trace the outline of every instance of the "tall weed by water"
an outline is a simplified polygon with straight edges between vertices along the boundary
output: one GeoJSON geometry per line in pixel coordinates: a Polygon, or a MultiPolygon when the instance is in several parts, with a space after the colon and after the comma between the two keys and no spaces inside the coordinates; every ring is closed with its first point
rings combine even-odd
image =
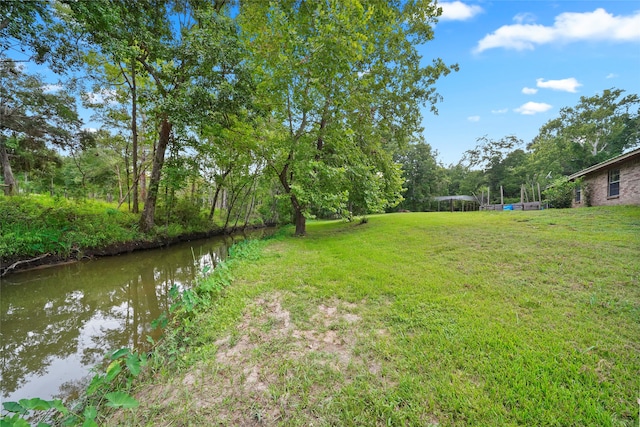
{"type": "Polygon", "coordinates": [[[182,320],[186,317],[190,318],[198,312],[200,308],[209,306],[212,301],[219,297],[226,287],[230,286],[233,280],[232,269],[233,264],[243,260],[249,260],[253,261],[258,259],[260,255],[260,251],[263,246],[263,242],[259,240],[243,240],[233,245],[229,250],[229,257],[225,260],[217,264],[213,270],[206,266],[201,273],[201,277],[196,288],[192,289],[186,289],[180,293],[175,284],[169,294],[171,299],[174,301],[170,307],[170,315],[177,316],[182,320]]]}
{"type": "Polygon", "coordinates": [[[160,343],[150,342],[156,346],[151,364],[165,370],[167,366],[182,360],[186,350],[192,343],[193,335],[197,333],[198,326],[197,321],[198,315],[214,304],[223,294],[226,288],[230,286],[234,279],[232,272],[235,264],[247,260],[255,261],[259,258],[266,239],[261,240],[244,240],[233,245],[229,250],[229,257],[215,266],[212,270],[206,266],[202,272],[196,288],[181,290],[174,285],[169,293],[171,304],[168,313],[164,313],[154,322],[155,326],[165,329],[167,333],[160,343]]]}
{"type": "Polygon", "coordinates": [[[129,409],[133,410],[139,406],[139,402],[128,392],[131,388],[133,378],[139,375],[142,369],[147,363],[146,355],[133,352],[125,348],[113,352],[108,357],[110,362],[105,370],[94,375],[81,401],[65,404],[59,399],[45,400],[40,398],[22,399],[17,402],[3,402],[3,414],[0,418],[0,427],[29,427],[32,420],[39,419],[37,427],[45,427],[55,425],[97,427],[100,420],[100,413],[104,412],[104,408],[129,409]]]}

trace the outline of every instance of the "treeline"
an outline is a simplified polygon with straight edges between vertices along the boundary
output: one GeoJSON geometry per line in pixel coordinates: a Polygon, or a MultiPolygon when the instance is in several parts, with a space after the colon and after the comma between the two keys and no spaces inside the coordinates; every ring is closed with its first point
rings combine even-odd
{"type": "Polygon", "coordinates": [[[470,195],[480,197],[484,193],[484,202],[500,203],[500,191],[502,187],[505,203],[520,202],[522,187],[529,197],[538,199],[537,186],[547,190],[543,197],[555,207],[570,207],[572,194],[565,177],[583,169],[621,154],[640,145],[640,99],[637,94],[625,95],[624,90],[612,88],[590,97],[581,97],[577,106],[561,108],[559,116],[542,125],[537,136],[531,142],[526,142],[511,134],[497,140],[484,136],[477,139],[477,147],[466,152],[458,163],[446,167],[438,162],[436,153],[426,142],[413,145],[397,159],[402,165],[407,190],[398,208],[415,211],[432,210],[436,208],[432,196],[449,195],[470,195]],[[488,192],[492,200],[485,199],[488,192]]]}
{"type": "Polygon", "coordinates": [[[613,88],[562,111],[560,117],[547,123],[527,146],[514,135],[496,141],[482,137],[457,165],[442,166],[430,146],[421,139],[420,108],[428,105],[435,113],[439,98],[434,82],[459,68],[437,58],[423,67],[415,47],[434,38],[433,26],[441,12],[434,4],[334,1],[247,2],[175,0],[140,2],[125,0],[95,0],[90,2],[42,1],[0,3],[0,162],[4,195],[33,192],[78,199],[92,197],[113,201],[140,215],[139,228],[143,231],[196,219],[227,228],[248,223],[295,222],[297,234],[304,234],[306,218],[347,216],[400,209],[433,210],[432,196],[452,194],[476,194],[486,186],[495,194],[502,185],[507,198],[519,196],[520,185],[535,182],[546,186],[549,180],[594,164],[638,143],[638,97],[613,88]],[[60,76],[59,84],[47,84],[42,76],[28,72],[16,51],[32,62],[43,64],[60,76]],[[76,106],[78,98],[103,126],[96,131],[85,131],[76,106]]]}

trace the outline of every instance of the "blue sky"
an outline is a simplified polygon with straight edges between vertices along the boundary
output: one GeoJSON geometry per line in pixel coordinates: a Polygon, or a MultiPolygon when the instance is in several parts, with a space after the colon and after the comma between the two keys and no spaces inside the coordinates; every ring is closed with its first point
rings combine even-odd
{"type": "Polygon", "coordinates": [[[486,135],[493,140],[512,134],[528,143],[537,135],[539,128],[549,120],[557,117],[560,109],[577,105],[581,96],[592,96],[613,87],[640,95],[640,1],[470,1],[438,2],[444,13],[435,29],[435,39],[419,48],[426,65],[438,56],[448,64],[458,63],[461,70],[439,80],[435,86],[445,100],[437,105],[439,113],[436,117],[425,108],[423,122],[425,139],[439,153],[438,159],[446,165],[458,163],[465,151],[476,146],[476,139],[486,135]]]}

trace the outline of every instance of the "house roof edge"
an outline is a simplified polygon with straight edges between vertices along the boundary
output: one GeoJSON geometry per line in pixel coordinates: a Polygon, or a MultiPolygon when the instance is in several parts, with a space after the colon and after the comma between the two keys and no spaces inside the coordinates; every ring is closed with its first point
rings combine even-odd
{"type": "Polygon", "coordinates": [[[610,159],[592,166],[584,169],[569,176],[567,180],[573,180],[606,167],[622,162],[640,155],[640,148],[638,148],[629,152],[610,159]]]}

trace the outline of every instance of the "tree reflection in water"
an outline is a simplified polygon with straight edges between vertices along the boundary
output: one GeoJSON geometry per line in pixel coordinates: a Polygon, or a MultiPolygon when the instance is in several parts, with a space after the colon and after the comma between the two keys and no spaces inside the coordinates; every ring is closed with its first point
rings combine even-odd
{"type": "Polygon", "coordinates": [[[207,267],[212,268],[227,255],[228,246],[240,237],[217,238],[177,245],[167,248],[71,264],[16,274],[2,279],[0,305],[0,337],[2,341],[1,371],[2,401],[16,401],[23,398],[40,397],[46,399],[78,395],[90,375],[91,368],[100,363],[108,352],[123,347],[145,350],[147,334],[157,338],[161,331],[152,331],[151,322],[168,309],[168,291],[175,284],[183,289],[192,286],[197,275],[207,267]]]}

